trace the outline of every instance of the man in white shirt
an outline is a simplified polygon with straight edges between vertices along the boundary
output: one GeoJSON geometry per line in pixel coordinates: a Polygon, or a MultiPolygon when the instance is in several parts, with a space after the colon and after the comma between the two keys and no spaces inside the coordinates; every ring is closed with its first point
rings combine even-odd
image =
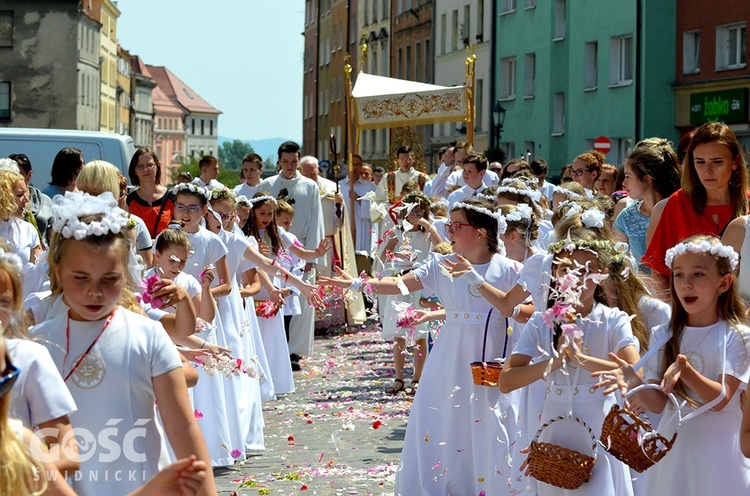
{"type": "MultiPolygon", "coordinates": [[[[420,172],[413,168],[414,158],[410,146],[402,146],[397,151],[397,157],[398,169],[387,173],[379,183],[376,190],[376,201],[391,205],[396,203],[400,198],[400,192],[406,182],[413,181],[417,183],[421,192],[428,178],[427,174],[420,172]]],[[[373,219],[374,222],[379,219],[373,219]]]]}
{"type": "MultiPolygon", "coordinates": [[[[277,198],[282,190],[286,190],[286,200],[295,208],[294,222],[290,230],[307,249],[315,249],[323,238],[324,234],[324,223],[319,188],[317,183],[301,175],[298,169],[300,157],[300,148],[298,144],[290,140],[281,144],[278,150],[278,158],[279,174],[264,179],[259,186],[259,191],[265,191],[277,198]]],[[[306,303],[302,303],[302,314],[293,316],[290,325],[290,354],[303,356],[312,354],[312,340],[303,339],[297,340],[295,336],[305,337],[314,332],[315,310],[306,303]],[[300,342],[307,343],[309,347],[293,349],[291,344],[300,342]]],[[[314,285],[316,278],[315,261],[308,261],[304,269],[303,280],[314,285]]]]}
{"type": "Polygon", "coordinates": [[[370,200],[358,200],[369,192],[376,190],[376,185],[364,179],[361,175],[361,171],[364,167],[360,155],[353,155],[353,169],[351,173],[339,181],[339,185],[340,189],[344,194],[349,196],[350,200],[347,205],[354,203],[354,212],[350,212],[351,220],[354,224],[355,243],[355,252],[363,252],[368,256],[372,249],[372,232],[373,228],[370,211],[370,200]],[[353,191],[349,188],[350,176],[353,181],[353,191]]]}
{"type": "MultiPolygon", "coordinates": [[[[454,186],[465,186],[465,182],[463,178],[462,169],[464,161],[468,155],[474,153],[473,147],[469,144],[464,142],[459,142],[454,147],[450,148],[444,153],[442,162],[435,176],[432,180],[431,195],[438,198],[443,198],[447,197],[449,189],[454,186]],[[458,171],[453,169],[458,167],[458,171]]],[[[499,183],[499,177],[494,171],[486,171],[483,177],[483,181],[486,186],[495,185],[499,183]]]]}
{"type": "Polygon", "coordinates": [[[543,195],[547,197],[550,205],[552,205],[552,199],[554,192],[554,185],[546,181],[546,177],[548,173],[548,166],[546,160],[540,156],[531,161],[530,166],[533,172],[538,179],[539,190],[541,191],[543,195]]]}
{"type": "Polygon", "coordinates": [[[257,153],[249,153],[244,156],[242,160],[242,176],[245,181],[234,188],[234,192],[239,196],[244,196],[250,199],[255,195],[261,182],[261,174],[263,167],[263,160],[257,153]]]}
{"type": "Polygon", "coordinates": [[[486,174],[488,162],[484,156],[479,154],[469,154],[463,161],[463,169],[462,174],[465,185],[451,193],[448,197],[449,211],[455,203],[471,198],[475,198],[487,187],[482,180],[486,174]]]}
{"type": "Polygon", "coordinates": [[[218,161],[215,157],[208,155],[201,157],[199,162],[200,176],[194,179],[193,182],[205,188],[210,191],[214,189],[224,187],[217,179],[220,170],[218,161]]]}

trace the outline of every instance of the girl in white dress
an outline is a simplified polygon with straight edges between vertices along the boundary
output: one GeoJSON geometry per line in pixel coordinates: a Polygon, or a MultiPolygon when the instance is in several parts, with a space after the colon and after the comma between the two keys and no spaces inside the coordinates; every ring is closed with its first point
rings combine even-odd
{"type": "Polygon", "coordinates": [[[446,229],[455,254],[435,257],[402,277],[387,277],[380,280],[353,280],[339,269],[337,278],[322,278],[321,282],[358,291],[362,289],[380,294],[394,294],[421,291],[436,294],[445,307],[446,322],[426,362],[419,388],[412,404],[394,493],[405,495],[509,495],[515,478],[511,463],[514,447],[510,438],[515,434],[519,394],[504,395],[495,387],[474,385],[470,363],[482,359],[484,335],[487,327],[486,356],[488,360],[502,358],[504,349],[513,349],[512,336],[507,333],[506,322],[485,298],[492,298],[497,288],[508,291],[515,283],[520,265],[499,254],[497,232],[503,219],[490,210],[486,202],[467,199],[454,205],[446,229]],[[468,270],[460,277],[452,277],[444,266],[452,270],[467,261],[473,264],[473,270],[468,270]]]}
{"type": "MultiPolygon", "coordinates": [[[[548,323],[549,319],[546,313],[536,312],[526,325],[517,345],[500,376],[500,389],[505,392],[516,390],[540,380],[547,380],[547,391],[540,424],[560,416],[570,416],[583,420],[599,439],[601,426],[615,399],[600,395],[593,387],[597,381],[590,376],[591,372],[616,368],[617,364],[609,361],[608,355],[611,351],[628,363],[637,363],[639,356],[627,314],[607,306],[606,296],[598,281],[604,278],[615,250],[610,242],[601,240],[567,239],[551,244],[548,250],[555,255],[556,278],[569,277],[570,271],[577,268],[581,272],[579,285],[573,289],[580,292],[578,302],[571,304],[570,317],[582,332],[582,337],[576,336],[575,341],[562,352],[563,338],[548,323]],[[542,349],[550,359],[531,363],[542,349]]],[[[622,496],[633,495],[630,476],[626,466],[605,452],[601,447],[597,447],[597,458],[590,480],[575,491],[564,490],[538,481],[538,495],[577,494],[622,496]]],[[[580,445],[592,442],[586,437],[570,439],[568,430],[551,429],[545,441],[581,451],[580,445]]],[[[585,436],[582,431],[571,429],[574,434],[585,436]]]]}
{"type": "MultiPolygon", "coordinates": [[[[53,286],[64,295],[70,310],[33,328],[30,335],[45,344],[73,396],[79,410],[69,417],[75,429],[84,429],[95,439],[108,438],[107,448],[97,443],[81,462],[81,476],[73,479],[73,488],[79,494],[125,493],[135,489],[157,472],[161,455],[161,435],[156,426],[155,415],[158,402],[166,434],[176,455],[181,458],[194,454],[208,463],[209,455],[189,402],[185,380],[179,356],[165,331],[156,323],[144,316],[130,311],[124,304],[136,306],[131,294],[137,262],[134,251],[122,231],[128,215],[116,206],[116,200],[109,192],[96,197],[85,194],[67,193],[65,197],[57,198],[49,260],[53,286]],[[122,450],[113,454],[111,446],[119,446],[122,450]],[[136,474],[125,478],[119,474],[136,474]]],[[[206,475],[203,490],[208,494],[217,494],[210,470],[206,475]]]]}
{"type": "MultiPolygon", "coordinates": [[[[672,392],[689,406],[683,410],[683,422],[671,451],[650,469],[647,482],[647,494],[671,495],[750,494],[750,461],[740,452],[740,428],[742,413],[739,392],[746,389],[750,373],[750,330],[746,325],[746,308],[738,295],[734,277],[738,262],[737,253],[713,236],[700,235],[688,238],[666,252],[665,262],[671,269],[672,316],[670,324],[656,329],[651,340],[652,358],[648,361],[645,382],[660,385],[661,389],[647,389],[636,393],[635,397],[650,411],[663,412],[662,420],[657,430],[668,438],[676,428],[673,407],[665,395],[672,392]]],[[[602,374],[606,394],[620,388],[622,392],[643,382],[628,364],[621,363],[618,370],[602,374]]]]}
{"type": "Polygon", "coordinates": [[[23,176],[17,173],[3,170],[0,173],[0,235],[16,252],[21,258],[23,264],[35,263],[36,257],[42,250],[41,242],[36,227],[22,219],[23,212],[28,202],[28,190],[23,176]]]}
{"type": "MultiPolygon", "coordinates": [[[[403,208],[398,215],[399,223],[379,248],[381,261],[384,266],[384,272],[395,275],[403,275],[409,272],[428,259],[433,247],[443,241],[436,228],[429,220],[430,200],[423,194],[415,192],[402,197],[403,208]]],[[[407,346],[408,329],[397,326],[399,313],[394,304],[410,305],[415,309],[419,308],[420,293],[409,293],[385,296],[381,318],[383,340],[393,340],[392,353],[395,371],[394,382],[385,391],[389,394],[396,394],[404,390],[404,369],[407,346]]],[[[410,394],[415,395],[427,355],[427,324],[419,324],[412,329],[414,345],[413,357],[414,369],[410,385],[410,394]]]]}
{"type": "Polygon", "coordinates": [[[738,289],[740,296],[744,299],[746,303],[750,303],[750,215],[746,215],[735,219],[729,223],[722,237],[722,243],[731,246],[740,256],[740,263],[737,277],[738,289]]]}

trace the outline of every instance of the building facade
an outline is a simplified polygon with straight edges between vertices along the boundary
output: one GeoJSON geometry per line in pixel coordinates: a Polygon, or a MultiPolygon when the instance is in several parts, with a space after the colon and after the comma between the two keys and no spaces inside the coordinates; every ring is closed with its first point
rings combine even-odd
{"type": "MultiPolygon", "coordinates": [[[[435,39],[435,84],[443,86],[460,86],[465,84],[465,63],[467,52],[474,44],[476,53],[474,93],[475,99],[474,147],[476,151],[483,152],[491,146],[491,108],[493,104],[490,93],[492,83],[491,78],[492,59],[491,48],[491,25],[493,0],[449,0],[435,3],[434,27],[435,39]]],[[[433,125],[431,144],[432,153],[436,156],[440,147],[449,145],[453,142],[466,139],[466,124],[459,122],[452,122],[433,125]]]]}
{"type": "Polygon", "coordinates": [[[709,9],[703,8],[703,3],[697,0],[678,0],[677,19],[677,58],[674,89],[674,124],[683,134],[702,124],[711,121],[723,121],[733,129],[745,150],[750,149],[750,122],[748,118],[748,89],[750,85],[750,69],[747,64],[747,21],[750,17],[750,2],[717,2],[709,9]]]}
{"type": "Polygon", "coordinates": [[[112,0],[90,0],[88,3],[90,15],[101,24],[100,62],[101,66],[100,117],[100,131],[117,132],[117,102],[118,54],[117,31],[117,20],[120,15],[120,11],[112,0]]]}
{"type": "MultiPolygon", "coordinates": [[[[360,40],[364,37],[367,47],[365,55],[365,73],[389,77],[391,66],[390,52],[391,14],[391,0],[360,0],[359,4],[358,21],[360,40]]],[[[376,165],[385,165],[388,158],[390,136],[387,129],[361,131],[359,152],[364,162],[376,165]]],[[[361,69],[361,59],[357,58],[358,65],[361,69]]]]}
{"type": "Polygon", "coordinates": [[[495,45],[495,95],[506,111],[500,144],[508,156],[541,156],[548,160],[552,176],[577,155],[593,147],[594,140],[600,136],[607,136],[613,144],[606,161],[619,167],[633,144],[644,137],[659,136],[674,140],[679,137],[673,119],[675,50],[676,0],[653,2],[621,2],[614,0],[509,0],[498,3],[498,20],[493,38],[495,45]]]}
{"type": "Polygon", "coordinates": [[[116,91],[117,97],[115,127],[115,132],[119,134],[131,135],[131,129],[130,129],[132,101],[131,64],[131,56],[129,52],[118,45],[117,84],[117,89],[116,91]]]}
{"type": "Polygon", "coordinates": [[[78,100],[76,114],[76,129],[98,131],[100,127],[100,100],[99,96],[101,84],[100,77],[100,43],[101,23],[83,11],[78,17],[78,86],[77,90],[78,100]]]}
{"type": "Polygon", "coordinates": [[[133,105],[130,114],[130,127],[135,146],[152,146],[154,142],[153,134],[155,118],[153,100],[153,91],[156,85],[147,68],[139,56],[135,55],[131,57],[131,92],[133,105]]]}
{"type": "Polygon", "coordinates": [[[97,58],[88,56],[91,50],[98,50],[96,32],[98,24],[79,12],[79,1],[40,0],[32,3],[20,0],[7,0],[0,11],[0,127],[29,127],[67,129],[88,129],[98,124],[98,101],[97,58]],[[78,55],[81,45],[85,49],[78,55]]]}
{"type": "Polygon", "coordinates": [[[146,65],[147,70],[156,84],[152,94],[154,115],[153,140],[152,148],[158,157],[162,166],[163,176],[162,181],[168,184],[175,181],[175,173],[182,164],[181,160],[186,156],[186,142],[185,117],[188,113],[179,105],[174,96],[166,74],[166,68],[146,65]]]}

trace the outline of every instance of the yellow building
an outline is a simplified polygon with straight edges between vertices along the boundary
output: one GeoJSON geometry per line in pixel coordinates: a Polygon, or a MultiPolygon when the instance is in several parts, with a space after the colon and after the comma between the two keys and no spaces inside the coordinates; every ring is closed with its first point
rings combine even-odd
{"type": "Polygon", "coordinates": [[[133,136],[130,129],[132,100],[131,89],[131,56],[128,51],[118,46],[117,86],[116,126],[115,133],[133,136]]]}
{"type": "Polygon", "coordinates": [[[91,0],[89,3],[91,16],[101,23],[101,41],[100,45],[101,55],[101,78],[100,131],[117,132],[118,109],[117,111],[118,63],[117,20],[121,13],[112,0],[91,0]]]}

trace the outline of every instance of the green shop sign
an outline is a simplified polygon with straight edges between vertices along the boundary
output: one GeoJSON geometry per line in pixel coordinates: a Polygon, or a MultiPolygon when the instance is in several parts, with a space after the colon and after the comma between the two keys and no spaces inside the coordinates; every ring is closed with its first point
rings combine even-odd
{"type": "Polygon", "coordinates": [[[713,122],[722,121],[728,123],[747,122],[747,88],[739,88],[735,89],[691,94],[690,99],[690,123],[693,125],[699,125],[708,122],[713,122]]]}

